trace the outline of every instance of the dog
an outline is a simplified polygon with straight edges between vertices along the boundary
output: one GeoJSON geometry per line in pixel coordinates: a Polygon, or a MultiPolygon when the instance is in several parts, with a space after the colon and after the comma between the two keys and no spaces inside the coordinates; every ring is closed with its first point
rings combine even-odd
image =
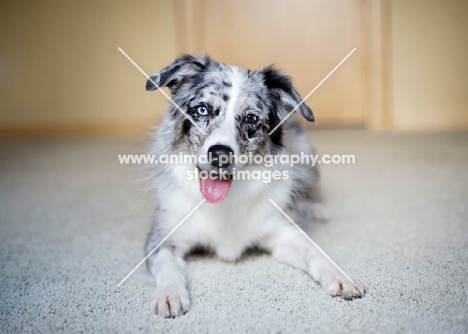
{"type": "Polygon", "coordinates": [[[146,85],[146,90],[153,91],[161,87],[168,87],[172,94],[173,103],[152,138],[150,152],[156,156],[183,154],[209,157],[203,161],[173,164],[155,164],[150,172],[156,200],[156,209],[146,244],[147,266],[156,284],[154,311],[162,317],[176,317],[190,311],[190,301],[186,275],[184,274],[185,258],[191,251],[200,247],[211,252],[218,258],[225,261],[237,261],[247,249],[255,247],[266,251],[275,259],[307,272],[331,295],[350,299],[362,297],[366,289],[358,279],[352,282],[326,259],[282,214],[269,200],[270,198],[294,220],[300,219],[301,213],[321,203],[317,169],[307,164],[286,165],[278,162],[269,167],[230,158],[234,156],[253,154],[260,156],[303,153],[314,154],[306,133],[292,116],[282,123],[283,118],[293,109],[308,121],[315,122],[312,110],[302,100],[290,77],[271,66],[255,71],[217,62],[208,56],[183,55],[168,66],[151,76],[146,85]],[[263,172],[276,170],[289,177],[266,181],[262,180],[236,180],[234,171],[263,172]],[[163,239],[192,211],[183,225],[165,240],[163,239]],[[211,173],[212,177],[204,179],[199,176],[203,173],[211,173]],[[192,210],[203,200],[207,202],[192,210]]]}

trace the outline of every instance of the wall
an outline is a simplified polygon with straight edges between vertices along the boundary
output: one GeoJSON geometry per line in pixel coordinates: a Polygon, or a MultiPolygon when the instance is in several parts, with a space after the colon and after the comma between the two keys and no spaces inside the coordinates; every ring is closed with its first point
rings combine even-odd
{"type": "Polygon", "coordinates": [[[78,131],[92,130],[101,131],[130,131],[140,129],[151,122],[166,109],[167,101],[160,93],[145,92],[145,77],[116,49],[120,46],[147,72],[154,72],[173,60],[175,55],[174,17],[172,1],[166,0],[143,0],[136,2],[124,0],[92,0],[69,1],[54,0],[20,1],[2,2],[0,7],[0,127],[4,130],[13,128],[27,130],[42,129],[70,131],[74,129],[78,131]]]}
{"type": "Polygon", "coordinates": [[[391,7],[392,61],[391,69],[393,84],[393,129],[398,130],[435,130],[468,128],[468,39],[466,35],[468,31],[468,1],[464,0],[392,0],[391,7]]]}

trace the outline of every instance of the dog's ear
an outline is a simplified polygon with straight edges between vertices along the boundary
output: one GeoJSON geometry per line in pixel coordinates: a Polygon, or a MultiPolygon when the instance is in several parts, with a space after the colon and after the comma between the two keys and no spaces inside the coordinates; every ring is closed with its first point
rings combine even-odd
{"type": "Polygon", "coordinates": [[[213,60],[207,56],[199,57],[188,55],[184,55],[175,60],[175,62],[161,70],[160,72],[154,73],[146,83],[146,90],[153,91],[160,87],[168,87],[171,91],[174,95],[178,88],[192,79],[198,74],[204,71],[209,64],[213,62],[213,60]]]}
{"type": "MultiPolygon", "coordinates": [[[[296,107],[302,100],[299,93],[293,86],[291,78],[285,74],[275,69],[271,66],[265,68],[261,71],[264,77],[264,82],[269,90],[272,101],[276,108],[280,110],[285,116],[296,107]]],[[[314,123],[315,119],[313,113],[310,107],[304,102],[299,107],[296,111],[309,121],[314,123]]]]}

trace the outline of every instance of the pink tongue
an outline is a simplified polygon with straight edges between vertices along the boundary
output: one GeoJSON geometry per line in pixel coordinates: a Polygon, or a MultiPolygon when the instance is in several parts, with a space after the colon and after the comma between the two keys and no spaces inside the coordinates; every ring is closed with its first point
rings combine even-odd
{"type": "Polygon", "coordinates": [[[208,178],[204,180],[200,180],[200,189],[203,197],[208,203],[215,204],[219,203],[223,201],[227,195],[230,189],[230,182],[227,180],[213,180],[208,178]]]}

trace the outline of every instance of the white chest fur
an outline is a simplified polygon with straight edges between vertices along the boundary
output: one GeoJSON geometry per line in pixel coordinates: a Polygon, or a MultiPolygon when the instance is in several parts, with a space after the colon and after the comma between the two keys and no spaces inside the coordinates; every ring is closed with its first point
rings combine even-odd
{"type": "MultiPolygon", "coordinates": [[[[203,245],[213,250],[218,257],[227,261],[233,261],[239,258],[248,247],[256,245],[259,241],[284,222],[279,217],[277,209],[267,199],[274,198],[277,203],[286,203],[290,192],[290,182],[283,180],[266,183],[260,180],[234,180],[228,195],[224,201],[218,204],[203,203],[191,216],[174,234],[172,238],[174,243],[178,246],[187,249],[196,245],[203,245]]],[[[168,211],[174,212],[174,208],[177,208],[177,212],[166,218],[167,222],[161,222],[165,227],[163,233],[168,233],[191,210],[202,200],[198,180],[187,180],[185,172],[193,167],[188,166],[184,167],[178,166],[174,173],[179,186],[171,192],[161,201],[161,205],[167,205],[168,211]]]]}

